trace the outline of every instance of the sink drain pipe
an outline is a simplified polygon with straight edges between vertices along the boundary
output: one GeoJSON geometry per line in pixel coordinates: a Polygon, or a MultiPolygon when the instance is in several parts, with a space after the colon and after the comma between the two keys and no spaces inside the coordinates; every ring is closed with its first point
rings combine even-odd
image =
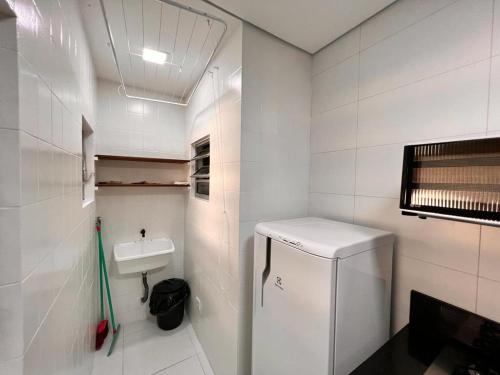
{"type": "Polygon", "coordinates": [[[142,298],[141,299],[141,303],[143,303],[143,304],[147,302],[149,295],[149,287],[147,279],[147,272],[142,272],[142,280],[144,287],[144,293],[142,298]]]}

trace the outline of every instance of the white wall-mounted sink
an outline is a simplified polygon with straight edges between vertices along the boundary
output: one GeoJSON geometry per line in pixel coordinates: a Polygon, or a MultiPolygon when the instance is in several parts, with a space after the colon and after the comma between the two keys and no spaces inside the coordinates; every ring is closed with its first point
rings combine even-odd
{"type": "Polygon", "coordinates": [[[174,252],[175,248],[171,239],[165,238],[160,238],[156,239],[147,239],[134,242],[115,244],[113,248],[114,259],[119,273],[124,274],[142,272],[146,272],[150,270],[166,266],[169,262],[170,254],[174,252]]]}

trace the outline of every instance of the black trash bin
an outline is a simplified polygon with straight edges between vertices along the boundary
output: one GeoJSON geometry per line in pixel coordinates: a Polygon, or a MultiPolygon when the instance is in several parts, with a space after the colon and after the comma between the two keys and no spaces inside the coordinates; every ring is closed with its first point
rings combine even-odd
{"type": "Polygon", "coordinates": [[[149,305],[151,314],[156,315],[159,328],[166,330],[170,330],[176,328],[182,323],[184,312],[184,303],[190,293],[189,287],[186,281],[177,278],[174,278],[158,282],[153,288],[149,305]]]}

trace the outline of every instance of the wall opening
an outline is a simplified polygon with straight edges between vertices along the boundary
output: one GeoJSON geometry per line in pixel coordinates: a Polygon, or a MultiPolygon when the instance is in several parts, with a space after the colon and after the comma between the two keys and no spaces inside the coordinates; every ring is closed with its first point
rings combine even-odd
{"type": "Polygon", "coordinates": [[[192,155],[194,155],[191,160],[193,165],[192,167],[194,172],[191,176],[194,180],[195,197],[208,200],[210,192],[210,139],[208,135],[192,144],[192,155]]]}
{"type": "Polygon", "coordinates": [[[81,169],[82,171],[82,202],[84,206],[95,200],[95,177],[94,154],[94,133],[91,127],[82,115],[82,159],[81,169]]]}

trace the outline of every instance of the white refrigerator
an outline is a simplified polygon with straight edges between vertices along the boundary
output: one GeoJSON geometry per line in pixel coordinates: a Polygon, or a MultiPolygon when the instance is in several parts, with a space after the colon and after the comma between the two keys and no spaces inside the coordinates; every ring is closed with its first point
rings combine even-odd
{"type": "Polygon", "coordinates": [[[393,234],[379,230],[317,218],[302,218],[258,224],[255,229],[252,364],[252,375],[347,375],[389,339],[393,243],[393,234]]]}

